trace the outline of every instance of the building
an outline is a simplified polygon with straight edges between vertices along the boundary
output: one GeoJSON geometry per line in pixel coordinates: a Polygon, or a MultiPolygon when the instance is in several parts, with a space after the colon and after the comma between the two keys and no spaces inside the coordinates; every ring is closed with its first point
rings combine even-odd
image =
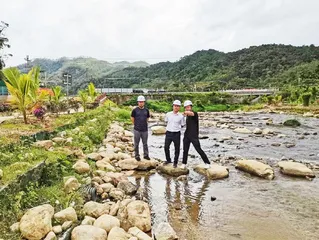
{"type": "Polygon", "coordinates": [[[6,86],[3,80],[0,79],[0,95],[3,96],[4,95],[8,95],[8,91],[6,86]]]}

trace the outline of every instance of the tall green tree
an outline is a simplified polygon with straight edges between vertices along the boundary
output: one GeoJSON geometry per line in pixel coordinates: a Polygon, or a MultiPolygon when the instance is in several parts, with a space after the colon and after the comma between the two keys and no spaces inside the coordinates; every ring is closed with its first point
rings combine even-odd
{"type": "MultiPolygon", "coordinates": [[[[5,48],[10,48],[10,45],[8,43],[9,41],[7,37],[6,38],[4,33],[5,31],[9,26],[9,24],[2,21],[0,21],[0,51],[5,48]]],[[[3,54],[5,55],[0,55],[0,70],[5,67],[4,58],[5,58],[9,56],[13,56],[10,54],[3,54]]]]}

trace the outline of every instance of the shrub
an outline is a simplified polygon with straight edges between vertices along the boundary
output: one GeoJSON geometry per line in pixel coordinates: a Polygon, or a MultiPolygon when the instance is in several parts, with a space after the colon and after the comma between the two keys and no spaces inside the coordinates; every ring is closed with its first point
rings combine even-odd
{"type": "Polygon", "coordinates": [[[311,97],[312,96],[311,93],[305,93],[301,95],[302,98],[303,106],[309,106],[311,97]]]}

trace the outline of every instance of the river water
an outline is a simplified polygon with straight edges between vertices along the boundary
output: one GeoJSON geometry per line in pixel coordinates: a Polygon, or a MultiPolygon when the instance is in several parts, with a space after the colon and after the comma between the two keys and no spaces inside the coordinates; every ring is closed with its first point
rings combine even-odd
{"type": "MultiPolygon", "coordinates": [[[[312,181],[284,176],[279,173],[275,163],[283,158],[292,159],[319,164],[319,119],[281,114],[260,113],[209,113],[200,115],[202,125],[200,132],[210,138],[201,140],[202,147],[211,160],[229,167],[230,175],[228,179],[210,181],[191,170],[188,177],[186,181],[178,181],[174,178],[157,174],[137,176],[133,179],[144,188],[144,193],[151,206],[153,224],[155,228],[157,224],[163,221],[169,221],[181,239],[230,240],[234,239],[261,240],[306,240],[319,239],[319,182],[317,178],[312,181]],[[234,159],[240,157],[250,159],[261,159],[275,168],[276,178],[272,181],[260,179],[234,169],[234,159]],[[260,136],[236,133],[232,129],[219,127],[223,125],[233,127],[244,126],[251,130],[257,127],[262,129],[268,128],[275,131],[275,135],[260,136]],[[285,127],[280,124],[288,118],[296,118],[303,124],[296,128],[285,127]],[[269,119],[273,120],[271,125],[265,125],[269,119]],[[286,147],[287,143],[296,145],[290,148],[286,147]],[[222,141],[222,137],[233,138],[229,140],[222,141]],[[279,146],[272,146],[274,142],[282,144],[279,146]]],[[[164,143],[164,136],[156,136],[149,134],[149,145],[151,157],[165,160],[163,147],[164,143]]],[[[191,147],[188,167],[192,170],[193,165],[202,162],[195,150],[191,147]]],[[[173,155],[173,144],[170,149],[173,155]]],[[[319,172],[315,170],[318,178],[319,172]]]]}

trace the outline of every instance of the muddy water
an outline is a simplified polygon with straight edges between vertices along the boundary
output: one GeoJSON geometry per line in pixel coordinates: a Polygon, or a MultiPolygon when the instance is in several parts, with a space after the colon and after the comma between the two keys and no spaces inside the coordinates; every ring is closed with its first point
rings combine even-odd
{"type": "MultiPolygon", "coordinates": [[[[317,178],[312,181],[287,177],[280,174],[276,167],[276,178],[272,181],[263,180],[241,172],[235,169],[232,160],[221,162],[230,168],[230,178],[223,180],[209,181],[192,170],[186,182],[180,182],[173,178],[156,174],[148,176],[140,176],[135,179],[144,189],[145,196],[151,204],[153,224],[155,226],[162,221],[169,221],[180,237],[180,239],[241,239],[268,240],[319,239],[319,182],[317,178]],[[216,200],[212,201],[214,196],[216,200]]],[[[249,158],[260,158],[274,166],[282,157],[319,163],[319,135],[319,119],[298,117],[279,114],[256,113],[250,114],[227,114],[204,115],[201,122],[206,123],[214,121],[225,122],[230,126],[244,126],[252,130],[257,127],[263,128],[270,128],[276,132],[275,136],[260,137],[235,133],[230,129],[224,129],[217,127],[201,127],[201,133],[210,137],[201,141],[202,147],[212,161],[219,161],[228,156],[233,156],[249,158]],[[289,118],[296,118],[302,123],[301,127],[295,128],[283,127],[280,123],[289,118]],[[232,136],[232,140],[221,142],[220,138],[232,136]],[[266,126],[267,118],[273,119],[273,125],[266,126]],[[288,148],[284,145],[292,142],[296,147],[288,148]],[[274,142],[283,144],[279,147],[271,146],[274,142]],[[278,134],[285,134],[284,138],[278,138],[278,134]]],[[[152,156],[164,160],[164,136],[149,136],[150,152],[152,156]]],[[[191,147],[188,167],[190,168],[201,161],[197,153],[191,147]]],[[[316,171],[318,178],[319,172],[316,171]]]]}

